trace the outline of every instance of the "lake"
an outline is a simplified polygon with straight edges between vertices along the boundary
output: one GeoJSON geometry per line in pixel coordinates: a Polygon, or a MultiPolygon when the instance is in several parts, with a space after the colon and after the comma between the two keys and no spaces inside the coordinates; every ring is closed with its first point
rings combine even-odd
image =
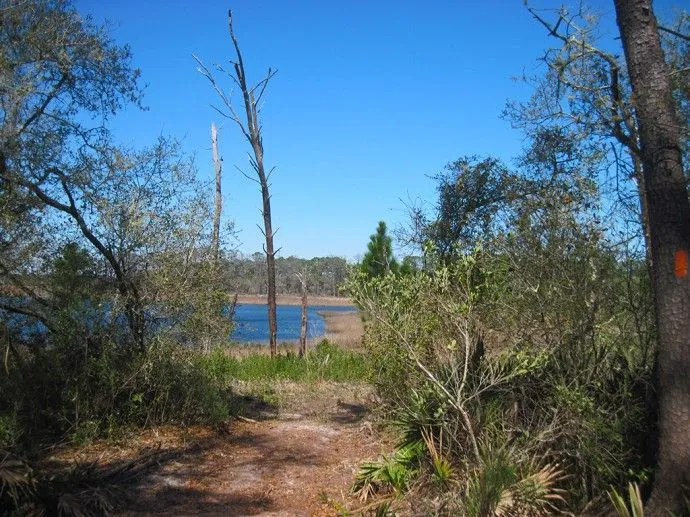
{"type": "MultiPolygon", "coordinates": [[[[231,337],[232,341],[263,343],[268,343],[268,320],[266,304],[238,304],[235,313],[235,327],[231,337]]],[[[278,341],[291,341],[298,340],[300,336],[301,314],[301,305],[277,305],[278,341]]],[[[317,311],[349,312],[358,310],[353,306],[338,306],[314,305],[308,307],[307,338],[317,338],[325,335],[325,322],[323,317],[319,315],[317,311]]],[[[32,320],[26,316],[15,314],[4,314],[3,317],[10,327],[16,327],[24,338],[28,338],[33,334],[44,334],[47,330],[43,324],[32,320]]],[[[97,312],[82,314],[86,319],[99,317],[97,312]]],[[[152,323],[155,329],[165,324],[160,321],[152,323]]],[[[120,316],[121,325],[126,326],[124,319],[120,316]]],[[[107,319],[107,315],[103,313],[102,317],[107,319]]]]}
{"type": "MultiPolygon", "coordinates": [[[[236,326],[231,336],[233,340],[244,342],[268,342],[268,325],[267,306],[263,304],[238,304],[236,308],[235,319],[236,326]]],[[[277,305],[278,341],[298,340],[300,336],[301,314],[301,306],[295,305],[277,305]]],[[[349,312],[357,310],[354,306],[331,306],[316,305],[308,307],[307,338],[316,338],[325,335],[325,322],[323,317],[319,315],[317,311],[349,312]]]]}

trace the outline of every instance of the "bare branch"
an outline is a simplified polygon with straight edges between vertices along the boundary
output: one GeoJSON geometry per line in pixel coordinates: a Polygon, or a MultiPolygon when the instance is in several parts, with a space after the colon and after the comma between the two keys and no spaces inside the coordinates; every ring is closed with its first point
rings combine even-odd
{"type": "Polygon", "coordinates": [[[49,104],[56,98],[62,87],[66,82],[68,77],[64,72],[63,74],[57,83],[53,87],[39,107],[31,114],[17,131],[16,135],[18,136],[22,134],[26,129],[30,125],[39,117],[43,115],[49,104]]]}
{"type": "Polygon", "coordinates": [[[672,35],[682,39],[686,41],[690,42],[690,35],[687,35],[661,25],[658,25],[658,30],[666,32],[672,35]]]}
{"type": "Polygon", "coordinates": [[[262,185],[261,184],[258,179],[247,174],[240,168],[236,165],[234,167],[246,178],[260,185],[262,185]]]}
{"type": "Polygon", "coordinates": [[[23,307],[17,307],[0,300],[0,310],[5,310],[5,311],[33,318],[39,321],[52,333],[57,333],[55,328],[46,317],[30,309],[23,307]]]}
{"type": "Polygon", "coordinates": [[[259,95],[256,98],[256,105],[258,105],[271,78],[272,78],[277,74],[277,70],[273,70],[269,67],[266,77],[251,89],[252,95],[256,89],[260,87],[259,95]]]}
{"type": "MultiPolygon", "coordinates": [[[[236,113],[230,97],[224,91],[217,82],[211,71],[208,68],[195,54],[191,54],[199,65],[197,70],[208,79],[211,85],[229,111],[229,114],[213,105],[212,106],[219,114],[234,121],[239,127],[246,139],[251,142],[250,136],[242,121],[236,113]]],[[[232,76],[232,74],[227,74],[231,77],[237,82],[237,79],[232,76]]]]}

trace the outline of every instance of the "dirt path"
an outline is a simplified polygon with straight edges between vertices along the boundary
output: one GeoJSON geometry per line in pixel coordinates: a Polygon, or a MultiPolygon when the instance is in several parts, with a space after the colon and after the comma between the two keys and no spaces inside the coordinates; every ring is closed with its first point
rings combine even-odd
{"type": "Polygon", "coordinates": [[[279,420],[254,423],[243,423],[234,428],[231,436],[211,438],[143,479],[136,489],[136,494],[124,514],[133,515],[262,515],[266,516],[319,515],[336,515],[339,500],[345,502],[359,462],[376,456],[380,451],[380,444],[365,430],[353,425],[336,423],[327,424],[303,419],[291,421],[279,420]]]}
{"type": "MultiPolygon", "coordinates": [[[[259,515],[263,516],[336,515],[340,510],[358,505],[349,493],[360,462],[377,457],[387,446],[387,441],[373,428],[369,419],[372,400],[368,387],[332,383],[319,386],[283,385],[280,393],[290,403],[269,404],[252,396],[246,396],[246,414],[254,414],[252,420],[232,419],[221,431],[204,428],[170,428],[149,430],[119,446],[111,444],[94,444],[78,451],[82,461],[96,461],[112,465],[143,457],[154,450],[159,458],[126,492],[119,505],[121,515],[259,515]]],[[[64,455],[75,458],[73,450],[64,455]]]]}

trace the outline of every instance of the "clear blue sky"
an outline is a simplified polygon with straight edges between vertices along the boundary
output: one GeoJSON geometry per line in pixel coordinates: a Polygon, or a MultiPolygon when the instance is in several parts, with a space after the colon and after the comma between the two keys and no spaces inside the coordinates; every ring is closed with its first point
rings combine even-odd
{"type": "MultiPolygon", "coordinates": [[[[129,109],[113,121],[117,137],[125,143],[137,146],[149,145],[161,132],[182,138],[186,149],[194,154],[202,178],[213,177],[209,130],[212,120],[220,126],[219,144],[224,163],[224,217],[235,220],[244,253],[260,251],[263,237],[256,225],[261,222],[259,186],[238,174],[234,164],[250,172],[247,156],[248,146],[236,126],[210,108],[218,99],[205,78],[197,72],[192,52],[209,64],[225,64],[234,56],[227,30],[227,9],[231,6],[250,81],[259,80],[269,66],[279,69],[266,94],[263,112],[265,164],[278,167],[272,178],[272,206],[277,246],[282,248],[281,255],[314,256],[335,255],[353,259],[361,255],[379,220],[385,220],[393,228],[407,221],[403,200],[419,199],[434,203],[434,183],[427,177],[441,170],[446,163],[466,154],[492,154],[509,161],[521,150],[522,135],[499,117],[507,98],[524,99],[530,91],[511,77],[538,71],[541,53],[553,43],[525,9],[522,0],[388,1],[344,1],[170,0],[76,0],[77,9],[99,21],[109,20],[115,40],[132,46],[135,66],[142,68],[147,112],[129,109]]],[[[603,17],[603,35],[617,36],[612,1],[590,2],[603,17]]],[[[681,1],[655,1],[656,14],[667,17],[681,1]]],[[[540,0],[536,7],[561,5],[540,0]]],[[[229,79],[222,82],[230,90],[229,79]]]]}

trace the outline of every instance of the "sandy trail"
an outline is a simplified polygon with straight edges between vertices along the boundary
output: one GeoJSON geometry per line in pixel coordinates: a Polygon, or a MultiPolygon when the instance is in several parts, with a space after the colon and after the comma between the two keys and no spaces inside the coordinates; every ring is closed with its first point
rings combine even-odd
{"type": "Polygon", "coordinates": [[[306,419],[243,422],[233,428],[232,434],[226,437],[213,437],[192,448],[180,457],[143,478],[131,496],[125,515],[257,515],[270,516],[315,515],[335,515],[337,511],[333,501],[346,501],[359,462],[376,456],[380,451],[380,443],[366,428],[356,424],[338,422],[324,423],[306,419]]]}
{"type": "Polygon", "coordinates": [[[274,387],[283,396],[272,405],[253,395],[245,395],[242,413],[249,416],[228,421],[221,429],[168,427],[145,430],[119,443],[99,442],[80,448],[67,448],[50,459],[57,465],[66,466],[75,462],[96,463],[109,468],[145,458],[157,458],[130,485],[116,488],[119,515],[213,515],[310,516],[337,515],[341,510],[359,505],[349,492],[360,463],[375,458],[392,444],[371,423],[371,408],[375,403],[369,386],[361,384],[325,383],[306,385],[285,382],[274,387]]]}

